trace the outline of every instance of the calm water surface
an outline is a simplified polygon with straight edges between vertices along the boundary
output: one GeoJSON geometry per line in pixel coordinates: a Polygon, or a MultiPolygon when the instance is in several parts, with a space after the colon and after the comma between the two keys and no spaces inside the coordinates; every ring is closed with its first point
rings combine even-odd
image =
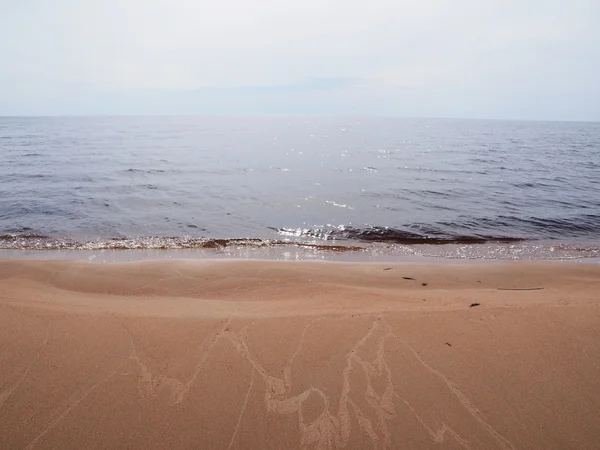
{"type": "Polygon", "coordinates": [[[553,251],[581,257],[600,256],[600,123],[566,123],[373,118],[297,117],[134,117],[80,118],[0,118],[0,248],[179,248],[275,245],[289,241],[318,246],[392,248],[406,252],[425,249],[432,254],[481,253],[481,249],[534,249],[542,255],[553,251]]]}

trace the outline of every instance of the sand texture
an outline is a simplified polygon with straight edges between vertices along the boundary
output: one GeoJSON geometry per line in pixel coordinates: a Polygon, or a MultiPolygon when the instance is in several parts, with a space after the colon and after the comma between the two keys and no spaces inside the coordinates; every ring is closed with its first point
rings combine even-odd
{"type": "Polygon", "coordinates": [[[230,261],[153,261],[111,264],[64,261],[0,260],[0,449],[190,448],[215,449],[371,448],[426,449],[600,449],[600,265],[553,263],[461,264],[397,264],[230,261]]]}

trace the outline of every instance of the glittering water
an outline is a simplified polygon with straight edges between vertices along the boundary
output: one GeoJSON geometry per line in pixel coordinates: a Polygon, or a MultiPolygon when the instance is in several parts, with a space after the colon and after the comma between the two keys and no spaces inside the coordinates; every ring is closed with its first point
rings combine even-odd
{"type": "MultiPolygon", "coordinates": [[[[0,118],[0,248],[204,248],[209,247],[283,245],[290,240],[319,245],[352,246],[409,246],[432,244],[514,246],[569,249],[578,255],[597,254],[600,243],[600,123],[572,123],[324,117],[113,117],[108,118],[0,118]]],[[[432,253],[452,253],[451,247],[443,246],[432,253]]]]}

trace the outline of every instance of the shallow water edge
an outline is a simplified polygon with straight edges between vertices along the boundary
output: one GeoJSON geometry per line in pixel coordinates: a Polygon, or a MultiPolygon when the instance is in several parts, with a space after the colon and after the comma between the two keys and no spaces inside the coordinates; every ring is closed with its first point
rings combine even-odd
{"type": "Polygon", "coordinates": [[[525,261],[560,261],[600,263],[600,247],[593,245],[558,243],[554,241],[527,241],[512,243],[454,244],[437,245],[427,244],[409,245],[387,244],[367,244],[358,246],[326,245],[321,243],[293,242],[280,242],[267,244],[263,241],[241,241],[236,243],[229,241],[224,245],[211,241],[211,245],[184,248],[152,247],[136,247],[92,245],[85,247],[72,247],[0,248],[0,259],[16,259],[27,258],[40,259],[83,260],[101,262],[117,262],[159,259],[230,259],[300,261],[377,262],[453,263],[470,262],[525,261]]]}

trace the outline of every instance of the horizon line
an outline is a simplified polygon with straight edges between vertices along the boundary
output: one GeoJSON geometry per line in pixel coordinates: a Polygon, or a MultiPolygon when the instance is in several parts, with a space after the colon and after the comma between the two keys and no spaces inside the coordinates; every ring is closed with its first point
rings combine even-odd
{"type": "Polygon", "coordinates": [[[0,119],[30,119],[57,118],[74,119],[79,118],[83,119],[87,118],[91,119],[96,118],[136,118],[169,117],[218,117],[222,118],[227,117],[320,117],[358,119],[391,119],[414,120],[443,120],[488,121],[511,122],[540,122],[563,123],[600,123],[600,119],[551,119],[483,117],[461,117],[425,116],[391,115],[393,114],[339,114],[317,113],[233,113],[159,114],[153,113],[127,114],[109,113],[107,114],[0,114],[0,119]]]}

